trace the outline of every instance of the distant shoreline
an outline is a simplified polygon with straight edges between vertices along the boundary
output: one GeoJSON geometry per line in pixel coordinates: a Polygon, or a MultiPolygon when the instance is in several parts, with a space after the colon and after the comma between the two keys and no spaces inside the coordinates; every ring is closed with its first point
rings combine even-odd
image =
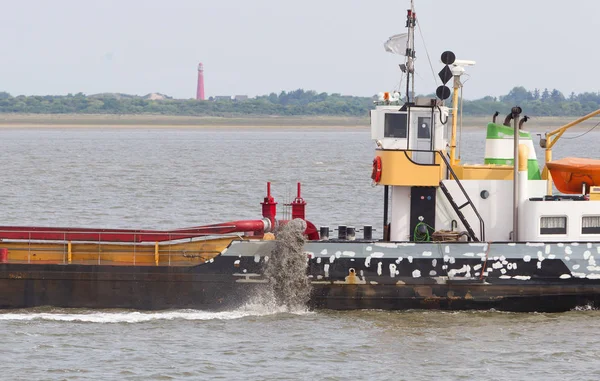
{"type": "MultiPolygon", "coordinates": [[[[157,115],[116,115],[94,114],[0,114],[0,128],[149,128],[218,128],[223,127],[234,128],[351,128],[368,129],[370,124],[368,117],[304,116],[280,116],[214,117],[175,116],[157,115]]],[[[577,119],[573,117],[534,117],[525,125],[527,130],[536,131],[550,131],[577,119]]],[[[491,117],[465,116],[463,120],[463,129],[483,128],[491,121],[491,117]]],[[[593,118],[579,125],[576,129],[585,129],[593,127],[598,122],[598,118],[593,118]]]]}

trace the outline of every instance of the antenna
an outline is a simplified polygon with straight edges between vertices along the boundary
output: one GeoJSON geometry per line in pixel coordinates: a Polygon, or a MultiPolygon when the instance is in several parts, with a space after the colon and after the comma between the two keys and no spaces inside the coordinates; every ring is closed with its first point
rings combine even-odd
{"type": "Polygon", "coordinates": [[[416,25],[416,14],[414,11],[414,0],[411,0],[411,8],[407,12],[407,19],[406,26],[408,29],[408,33],[406,53],[406,65],[405,63],[406,68],[407,78],[406,91],[407,103],[409,103],[411,99],[410,95],[410,91],[412,88],[412,93],[414,98],[415,85],[414,87],[414,60],[416,57],[414,49],[414,29],[416,25]]]}

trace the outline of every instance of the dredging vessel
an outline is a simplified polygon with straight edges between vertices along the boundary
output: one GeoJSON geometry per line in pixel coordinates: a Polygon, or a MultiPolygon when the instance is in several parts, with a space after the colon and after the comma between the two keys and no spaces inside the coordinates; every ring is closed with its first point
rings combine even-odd
{"type": "MultiPolygon", "coordinates": [[[[545,135],[541,143],[546,152],[544,169],[539,168],[530,132],[525,131],[521,108],[515,106],[500,124],[495,115],[487,127],[485,164],[467,165],[456,158],[458,105],[461,76],[472,61],[457,60],[452,52],[443,52],[438,99],[414,97],[414,29],[417,18],[412,7],[407,13],[408,34],[395,36],[386,43],[386,49],[404,54],[407,92],[403,101],[397,92],[381,93],[371,113],[371,136],[376,146],[371,177],[375,185],[384,187],[383,214],[384,238],[375,241],[368,226],[359,240],[353,227],[339,226],[337,239],[330,238],[328,227],[317,228],[305,218],[306,203],[299,192],[291,205],[291,219],[304,221],[298,237],[306,264],[300,271],[309,288],[307,304],[312,308],[345,309],[494,309],[514,311],[565,311],[581,306],[599,306],[600,297],[600,241],[600,166],[597,161],[570,158],[552,161],[552,147],[567,129],[598,114],[599,110],[545,135]],[[452,92],[445,84],[453,80],[452,109],[443,104],[452,92]],[[553,193],[553,184],[560,193],[553,193]]],[[[264,273],[279,242],[276,230],[289,222],[277,220],[277,206],[268,185],[260,219],[172,230],[92,229],[0,226],[0,309],[42,306],[93,308],[165,309],[172,308],[224,309],[243,305],[250,296],[273,283],[264,273]]]]}

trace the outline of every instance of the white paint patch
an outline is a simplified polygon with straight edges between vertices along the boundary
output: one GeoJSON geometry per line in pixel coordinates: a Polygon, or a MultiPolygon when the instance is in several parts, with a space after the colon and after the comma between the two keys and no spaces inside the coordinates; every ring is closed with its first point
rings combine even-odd
{"type": "Polygon", "coordinates": [[[418,278],[422,275],[421,274],[420,270],[417,269],[412,272],[413,279],[414,278],[418,278]]]}
{"type": "Polygon", "coordinates": [[[511,264],[513,264],[513,270],[517,270],[517,263],[515,262],[511,264]]]}
{"type": "Polygon", "coordinates": [[[541,243],[539,242],[528,242],[527,241],[526,246],[535,247],[542,247],[546,245],[542,242],[541,243]]]}
{"type": "Polygon", "coordinates": [[[565,252],[565,254],[570,255],[572,254],[572,250],[570,246],[566,246],[564,250],[565,252]]]}
{"type": "Polygon", "coordinates": [[[538,251],[537,255],[538,257],[538,261],[540,262],[544,261],[545,257],[543,255],[541,251],[538,251]]]}
{"type": "Polygon", "coordinates": [[[511,243],[506,244],[509,246],[516,246],[516,243],[513,242],[511,243]]]}
{"type": "Polygon", "coordinates": [[[492,264],[492,268],[495,269],[499,269],[503,268],[503,266],[501,262],[495,262],[492,264]]]}
{"type": "Polygon", "coordinates": [[[498,256],[494,256],[493,259],[494,261],[498,261],[499,259],[499,257],[498,256]]]}
{"type": "Polygon", "coordinates": [[[588,274],[587,277],[589,279],[600,279],[600,274],[588,274]]]}
{"type": "Polygon", "coordinates": [[[317,279],[319,280],[323,279],[323,276],[321,275],[317,275],[317,279]]]}
{"type": "Polygon", "coordinates": [[[473,270],[477,270],[481,269],[482,265],[480,264],[476,265],[473,267],[473,270]]]}
{"type": "Polygon", "coordinates": [[[433,259],[432,262],[432,267],[436,267],[437,263],[437,259],[433,259]]]}
{"type": "Polygon", "coordinates": [[[554,259],[555,259],[556,256],[553,254],[549,254],[547,258],[551,260],[554,259]]]}
{"type": "Polygon", "coordinates": [[[375,281],[370,281],[370,284],[375,285],[379,283],[375,281]]]}
{"type": "Polygon", "coordinates": [[[422,254],[422,256],[424,256],[428,257],[432,255],[432,252],[430,251],[424,251],[422,254]]]}
{"type": "Polygon", "coordinates": [[[370,267],[371,257],[372,256],[369,256],[365,258],[365,267],[370,267]]]}
{"type": "Polygon", "coordinates": [[[456,261],[454,257],[450,257],[449,259],[449,263],[451,264],[455,264],[456,261]]]}
{"type": "Polygon", "coordinates": [[[367,246],[365,249],[365,250],[370,252],[370,251],[374,250],[372,248],[372,246],[367,246]]]}
{"type": "Polygon", "coordinates": [[[260,256],[261,255],[258,254],[254,255],[254,261],[257,263],[261,262],[260,261],[260,256]]]}
{"type": "Polygon", "coordinates": [[[505,266],[509,265],[508,264],[508,262],[509,261],[506,260],[502,261],[502,264],[505,266]]]}
{"type": "Polygon", "coordinates": [[[573,272],[572,275],[573,277],[582,278],[586,278],[586,274],[584,273],[579,273],[573,272]]]}
{"type": "Polygon", "coordinates": [[[587,266],[587,270],[590,271],[595,272],[600,271],[600,267],[598,266],[587,266]]]}
{"type": "Polygon", "coordinates": [[[335,255],[331,255],[329,259],[329,262],[332,263],[335,261],[336,257],[335,255]]]}
{"type": "Polygon", "coordinates": [[[382,262],[378,262],[377,271],[377,273],[380,277],[382,274],[382,262]]]}
{"type": "Polygon", "coordinates": [[[587,248],[590,249],[592,248],[592,243],[588,242],[587,244],[587,248]]]}
{"type": "Polygon", "coordinates": [[[395,261],[398,265],[399,264],[402,262],[403,258],[404,257],[399,256],[401,257],[397,257],[399,258],[395,261]]]}
{"type": "Polygon", "coordinates": [[[449,258],[451,258],[447,255],[444,255],[443,260],[445,262],[449,262],[449,258]]]}
{"type": "Polygon", "coordinates": [[[477,276],[475,277],[480,276],[480,272],[475,272],[475,274],[473,275],[477,276]]]}
{"type": "Polygon", "coordinates": [[[324,271],[326,279],[327,278],[329,277],[329,268],[330,268],[329,264],[325,264],[324,267],[324,271]]]}
{"type": "Polygon", "coordinates": [[[507,269],[509,270],[513,270],[513,265],[512,263],[508,263],[507,265],[507,269]]]}
{"type": "Polygon", "coordinates": [[[530,280],[531,278],[530,276],[526,276],[519,275],[511,277],[514,279],[521,280],[530,280]]]}
{"type": "Polygon", "coordinates": [[[406,242],[404,243],[399,243],[398,246],[405,247],[410,247],[415,246],[415,243],[406,242]]]}
{"type": "MultiPolygon", "coordinates": [[[[269,260],[269,256],[265,256],[264,259],[265,262],[268,262],[269,260]]],[[[307,256],[307,261],[309,259],[307,256]]],[[[312,254],[311,257],[309,258],[312,258],[312,254]]]]}
{"type": "Polygon", "coordinates": [[[446,265],[442,265],[442,269],[445,270],[447,270],[448,266],[446,265]]]}
{"type": "Polygon", "coordinates": [[[322,260],[321,257],[318,257],[316,260],[317,264],[320,264],[322,260]]]}
{"type": "Polygon", "coordinates": [[[323,249],[320,254],[323,255],[327,255],[328,253],[327,249],[323,249]]]}
{"type": "Polygon", "coordinates": [[[569,274],[563,274],[558,278],[563,279],[570,279],[571,277],[571,275],[569,274]]]}
{"type": "Polygon", "coordinates": [[[353,258],[352,258],[349,260],[353,262],[356,260],[353,258]]]}
{"type": "Polygon", "coordinates": [[[583,256],[584,260],[588,260],[589,259],[591,255],[591,251],[587,250],[585,252],[584,250],[583,256]]]}
{"type": "Polygon", "coordinates": [[[466,252],[468,253],[463,253],[463,256],[472,257],[474,257],[475,253],[471,252],[466,252]]]}
{"type": "Polygon", "coordinates": [[[409,262],[409,263],[413,263],[413,257],[412,256],[408,256],[408,258],[407,258],[409,262]]]}
{"type": "Polygon", "coordinates": [[[373,252],[371,255],[371,257],[376,258],[380,258],[384,257],[384,253],[382,252],[373,252]]]}
{"type": "Polygon", "coordinates": [[[565,256],[565,260],[568,261],[570,261],[570,257],[569,256],[565,256]]]}
{"type": "Polygon", "coordinates": [[[482,242],[484,243],[478,242],[472,242],[468,244],[470,245],[469,246],[479,247],[483,247],[488,243],[482,242]]]}
{"type": "Polygon", "coordinates": [[[542,264],[543,263],[538,261],[537,264],[537,268],[540,269],[541,269],[542,265],[542,264]]]}
{"type": "Polygon", "coordinates": [[[574,242],[570,244],[573,246],[579,246],[579,243],[578,242],[574,242]]]}
{"type": "Polygon", "coordinates": [[[444,252],[447,254],[451,253],[450,252],[450,248],[449,246],[445,246],[444,252]]]}
{"type": "Polygon", "coordinates": [[[557,243],[557,247],[564,247],[564,243],[557,243]]]}
{"type": "Polygon", "coordinates": [[[596,264],[595,260],[593,256],[590,256],[588,263],[591,266],[596,266],[596,264]]]}
{"type": "Polygon", "coordinates": [[[545,254],[549,254],[551,251],[551,245],[545,245],[545,254]]]}
{"type": "Polygon", "coordinates": [[[239,266],[240,262],[239,258],[238,260],[234,261],[234,265],[237,266],[239,266]]]}
{"type": "Polygon", "coordinates": [[[503,279],[511,279],[511,276],[506,275],[502,275],[498,278],[503,279]]]}
{"type": "Polygon", "coordinates": [[[526,262],[530,262],[531,260],[531,256],[527,255],[526,254],[523,258],[523,261],[526,262]]]}
{"type": "Polygon", "coordinates": [[[431,275],[432,277],[437,275],[437,272],[435,270],[431,270],[429,273],[430,277],[431,275]]]}
{"type": "Polygon", "coordinates": [[[353,251],[343,251],[342,254],[344,256],[353,257],[355,256],[355,252],[353,251]]]}
{"type": "Polygon", "coordinates": [[[503,274],[506,274],[507,270],[503,268],[501,270],[500,268],[500,272],[503,274]]]}
{"type": "MultiPolygon", "coordinates": [[[[392,248],[397,248],[398,246],[397,244],[393,243],[375,243],[374,247],[375,246],[377,247],[392,248]]],[[[414,243],[411,244],[414,246],[414,243]]]]}
{"type": "Polygon", "coordinates": [[[243,269],[243,273],[247,273],[247,269],[243,269]]]}
{"type": "Polygon", "coordinates": [[[465,274],[466,277],[470,273],[471,267],[468,265],[464,265],[459,269],[453,269],[448,272],[448,276],[451,278],[458,274],[466,273],[465,274]]]}
{"type": "Polygon", "coordinates": [[[576,270],[580,268],[580,265],[578,264],[576,264],[571,267],[573,268],[571,269],[576,270]]]}
{"type": "Polygon", "coordinates": [[[392,263],[392,264],[389,265],[390,277],[394,278],[397,272],[396,269],[396,265],[392,263]]]}
{"type": "Polygon", "coordinates": [[[342,254],[341,251],[336,251],[335,256],[336,258],[340,258],[342,254]]]}

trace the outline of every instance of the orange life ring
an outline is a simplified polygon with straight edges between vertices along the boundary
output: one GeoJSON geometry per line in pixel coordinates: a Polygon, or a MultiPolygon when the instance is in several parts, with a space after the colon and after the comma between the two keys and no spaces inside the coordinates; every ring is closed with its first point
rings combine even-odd
{"type": "Polygon", "coordinates": [[[382,164],[381,157],[378,156],[377,155],[373,161],[373,165],[371,178],[375,183],[379,183],[381,179],[382,173],[382,164]]]}

